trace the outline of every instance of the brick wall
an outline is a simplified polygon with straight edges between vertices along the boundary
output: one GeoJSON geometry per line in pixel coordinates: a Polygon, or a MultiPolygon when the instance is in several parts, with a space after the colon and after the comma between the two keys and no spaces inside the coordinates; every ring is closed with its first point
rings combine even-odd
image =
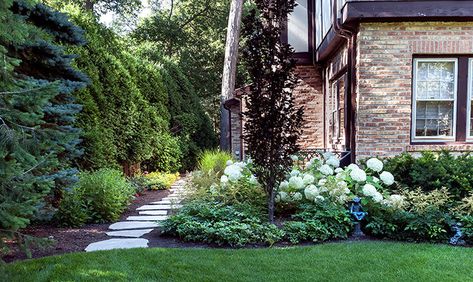
{"type": "Polygon", "coordinates": [[[302,135],[299,140],[299,143],[302,149],[324,148],[324,125],[323,121],[324,117],[323,98],[323,84],[321,70],[313,66],[298,65],[296,69],[297,74],[301,80],[300,84],[295,89],[293,93],[295,99],[296,105],[304,107],[304,122],[302,130],[302,135]]]}
{"type": "MultiPolygon", "coordinates": [[[[410,145],[411,109],[412,59],[414,54],[473,54],[473,22],[444,23],[430,22],[406,22],[402,23],[360,23],[357,46],[357,106],[356,133],[357,159],[375,155],[386,156],[392,156],[404,151],[413,151],[429,149],[438,150],[444,146],[410,145]]],[[[471,149],[472,146],[456,144],[452,146],[458,151],[471,149]]]]}

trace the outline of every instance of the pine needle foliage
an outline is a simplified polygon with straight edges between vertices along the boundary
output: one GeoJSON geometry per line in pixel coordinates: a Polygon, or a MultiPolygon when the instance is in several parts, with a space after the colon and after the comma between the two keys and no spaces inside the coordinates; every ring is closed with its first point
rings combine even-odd
{"type": "Polygon", "coordinates": [[[67,17],[36,1],[14,1],[8,0],[0,2],[0,13],[2,20],[0,24],[0,71],[1,75],[0,82],[0,249],[4,249],[4,239],[13,239],[25,248],[33,241],[31,237],[22,235],[20,231],[29,224],[34,215],[37,219],[40,211],[48,211],[42,214],[50,217],[64,191],[70,189],[76,180],[76,170],[73,166],[74,160],[83,153],[78,146],[80,130],[74,126],[77,113],[81,110],[81,105],[76,103],[73,94],[76,90],[85,86],[88,81],[86,76],[71,66],[75,56],[66,53],[63,46],[85,44],[82,30],[69,22],[67,17]]]}

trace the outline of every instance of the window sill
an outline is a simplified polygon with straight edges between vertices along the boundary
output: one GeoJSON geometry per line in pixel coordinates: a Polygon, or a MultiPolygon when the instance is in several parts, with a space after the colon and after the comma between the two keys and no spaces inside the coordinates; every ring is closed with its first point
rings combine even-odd
{"type": "Polygon", "coordinates": [[[406,151],[410,152],[431,151],[436,151],[447,150],[453,152],[460,152],[473,151],[473,143],[452,143],[450,144],[415,144],[409,145],[406,147],[406,151]]]}

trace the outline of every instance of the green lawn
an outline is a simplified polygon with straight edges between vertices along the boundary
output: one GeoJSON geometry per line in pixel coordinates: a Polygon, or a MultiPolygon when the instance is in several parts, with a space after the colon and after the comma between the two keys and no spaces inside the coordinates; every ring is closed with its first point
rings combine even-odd
{"type": "Polygon", "coordinates": [[[140,249],[81,253],[31,260],[8,265],[2,271],[7,272],[0,276],[1,281],[185,281],[358,281],[473,281],[473,249],[441,245],[393,243],[381,242],[348,242],[346,243],[333,243],[307,247],[232,250],[226,249],[140,249]]]}

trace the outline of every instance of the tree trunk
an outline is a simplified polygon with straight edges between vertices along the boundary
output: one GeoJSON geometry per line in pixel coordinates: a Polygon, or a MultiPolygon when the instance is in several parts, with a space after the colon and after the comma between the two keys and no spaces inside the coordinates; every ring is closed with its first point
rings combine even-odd
{"type": "Polygon", "coordinates": [[[229,112],[223,106],[224,102],[229,98],[232,97],[235,87],[235,81],[238,52],[242,10],[244,0],[232,0],[228,21],[224,66],[222,78],[221,99],[220,98],[221,105],[220,109],[221,113],[220,124],[220,148],[223,150],[230,150],[230,140],[229,112]]]}
{"type": "Polygon", "coordinates": [[[93,0],[86,0],[84,3],[84,7],[86,10],[93,11],[94,5],[94,4],[93,0]]]}
{"type": "Polygon", "coordinates": [[[273,185],[270,185],[272,186],[267,188],[270,189],[268,201],[268,218],[270,223],[274,223],[275,204],[275,193],[273,185]]]}

